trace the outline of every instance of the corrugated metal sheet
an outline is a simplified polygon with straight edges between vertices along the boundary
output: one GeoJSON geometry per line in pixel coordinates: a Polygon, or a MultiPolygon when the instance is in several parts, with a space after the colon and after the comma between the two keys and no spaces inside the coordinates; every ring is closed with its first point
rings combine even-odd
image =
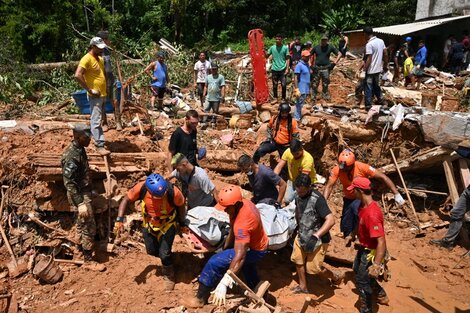
{"type": "MultiPolygon", "coordinates": [[[[378,33],[403,36],[409,34],[440,25],[462,19],[470,18],[470,14],[466,16],[461,16],[446,18],[417,22],[405,24],[396,25],[381,27],[373,28],[374,32],[378,33]]],[[[345,33],[363,32],[362,30],[354,30],[345,33]]]]}

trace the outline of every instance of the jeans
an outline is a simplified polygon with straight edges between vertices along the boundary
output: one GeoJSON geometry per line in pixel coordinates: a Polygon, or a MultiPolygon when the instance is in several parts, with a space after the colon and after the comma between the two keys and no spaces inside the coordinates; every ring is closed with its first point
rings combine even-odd
{"type": "Polygon", "coordinates": [[[444,238],[448,242],[454,243],[463,225],[464,214],[470,210],[470,186],[468,186],[463,192],[455,205],[452,209],[450,213],[451,221],[449,228],[444,238]]]}
{"type": "Polygon", "coordinates": [[[300,121],[302,117],[302,108],[306,98],[309,95],[305,94],[302,94],[299,98],[296,103],[296,110],[294,114],[294,118],[298,121],[300,121]]]}
{"type": "Polygon", "coordinates": [[[330,76],[330,71],[328,67],[324,66],[320,67],[315,66],[314,68],[313,66],[313,74],[312,78],[313,82],[312,86],[313,92],[312,97],[314,102],[315,102],[317,93],[318,93],[318,87],[320,83],[320,79],[322,82],[322,93],[324,97],[329,95],[328,86],[329,88],[330,79],[329,74],[330,76]]]}
{"type": "Polygon", "coordinates": [[[372,298],[374,291],[378,294],[384,294],[385,292],[381,286],[380,286],[375,278],[370,277],[368,273],[368,269],[371,263],[367,261],[367,256],[370,251],[362,247],[358,251],[353,264],[353,270],[355,274],[356,282],[356,286],[359,292],[359,296],[363,305],[368,309],[364,311],[361,307],[361,312],[372,312],[372,298]]]}
{"type": "Polygon", "coordinates": [[[384,100],[381,88],[380,87],[380,73],[375,73],[377,74],[367,74],[366,76],[365,89],[365,106],[367,107],[371,107],[372,105],[372,99],[374,94],[379,101],[381,105],[382,104],[384,100]]]}
{"type": "Polygon", "coordinates": [[[172,255],[172,246],[176,233],[176,226],[171,226],[167,231],[167,232],[161,235],[160,240],[154,235],[146,228],[142,228],[143,236],[147,254],[160,258],[163,266],[169,266],[173,264],[172,255]]]}
{"type": "Polygon", "coordinates": [[[343,198],[343,207],[342,214],[340,222],[340,229],[343,233],[345,237],[349,235],[355,229],[358,224],[358,216],[359,208],[361,204],[361,200],[353,199],[343,198]]]}
{"type": "MultiPolygon", "coordinates": [[[[199,282],[204,285],[211,288],[215,288],[226,272],[229,268],[232,261],[235,255],[235,249],[228,249],[212,256],[205,265],[199,277],[199,282]]],[[[249,250],[246,254],[245,260],[241,270],[245,279],[246,284],[252,289],[259,283],[259,279],[256,268],[257,262],[263,258],[269,251],[261,251],[249,250]]]]}
{"type": "MultiPolygon", "coordinates": [[[[208,113],[209,112],[212,110],[214,114],[218,114],[219,112],[220,101],[208,101],[206,100],[207,105],[204,108],[204,112],[208,113]]],[[[208,119],[208,116],[205,115],[203,118],[203,123],[206,123],[208,119]]],[[[213,116],[211,120],[214,122],[217,120],[217,117],[213,116]]]]}
{"type": "Polygon", "coordinates": [[[89,97],[89,101],[91,114],[91,119],[90,123],[91,131],[93,138],[97,147],[104,147],[105,140],[104,137],[104,133],[101,125],[102,113],[104,111],[104,107],[106,99],[106,97],[89,97]]]}
{"type": "Polygon", "coordinates": [[[274,71],[273,69],[272,73],[273,93],[273,97],[276,98],[278,97],[278,85],[279,81],[281,82],[282,92],[282,99],[286,99],[286,83],[285,70],[279,71],[274,71]]]}

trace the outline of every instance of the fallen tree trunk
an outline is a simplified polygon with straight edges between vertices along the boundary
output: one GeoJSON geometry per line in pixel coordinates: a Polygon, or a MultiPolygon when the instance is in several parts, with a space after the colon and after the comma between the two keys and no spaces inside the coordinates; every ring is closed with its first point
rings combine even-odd
{"type": "MultiPolygon", "coordinates": [[[[124,174],[136,172],[149,172],[166,167],[167,161],[169,156],[168,152],[138,152],[134,153],[111,153],[109,163],[111,172],[115,174],[124,174]]],[[[38,180],[47,181],[62,181],[61,154],[43,154],[31,154],[28,157],[35,171],[38,180]]],[[[213,171],[238,171],[237,164],[238,159],[243,153],[242,151],[228,150],[212,150],[207,152],[206,158],[200,161],[201,166],[213,171]]],[[[94,176],[102,177],[106,172],[106,168],[102,156],[98,154],[88,154],[89,164],[94,176]]]]}
{"type": "MultiPolygon", "coordinates": [[[[34,70],[45,71],[51,71],[51,70],[59,68],[64,67],[68,69],[73,69],[77,67],[79,63],[79,61],[72,61],[70,62],[61,62],[45,63],[33,64],[27,65],[28,69],[34,70]]],[[[121,62],[124,64],[137,64],[142,65],[142,59],[132,59],[130,60],[122,60],[121,62]]]]}
{"type": "Polygon", "coordinates": [[[377,132],[373,129],[367,128],[365,125],[361,124],[342,123],[341,121],[333,119],[332,117],[314,116],[304,116],[302,119],[302,124],[317,130],[320,131],[325,130],[336,135],[339,139],[346,138],[354,140],[367,141],[371,141],[377,138],[377,132]]]}
{"type": "MultiPolygon", "coordinates": [[[[398,162],[398,166],[402,172],[410,171],[415,170],[420,170],[442,164],[442,162],[450,156],[452,160],[453,160],[459,157],[456,155],[451,155],[452,150],[447,149],[439,146],[433,148],[419,153],[407,159],[398,162]]],[[[394,164],[390,164],[378,169],[386,174],[391,174],[396,173],[397,170],[394,164]]]]}

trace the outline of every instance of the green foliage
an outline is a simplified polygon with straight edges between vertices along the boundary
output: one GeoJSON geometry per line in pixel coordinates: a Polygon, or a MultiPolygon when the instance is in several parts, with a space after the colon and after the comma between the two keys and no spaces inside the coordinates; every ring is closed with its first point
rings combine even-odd
{"type": "Polygon", "coordinates": [[[343,6],[338,9],[331,9],[327,12],[323,12],[322,24],[319,25],[326,31],[331,34],[339,34],[340,31],[345,30],[357,29],[360,26],[365,24],[365,21],[363,19],[364,9],[355,5],[346,4],[348,5],[343,6]]]}

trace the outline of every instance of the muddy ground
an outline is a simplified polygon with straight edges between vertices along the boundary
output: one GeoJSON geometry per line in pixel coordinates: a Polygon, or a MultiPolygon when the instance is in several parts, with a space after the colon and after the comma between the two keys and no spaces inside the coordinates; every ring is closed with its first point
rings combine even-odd
{"type": "MultiPolygon", "coordinates": [[[[11,259],[3,241],[0,249],[2,265],[1,287],[12,294],[9,312],[138,312],[150,310],[161,312],[182,312],[180,300],[194,293],[197,286],[196,279],[209,255],[193,255],[178,235],[174,246],[177,284],[174,291],[166,294],[163,290],[159,260],[145,254],[136,226],[132,230],[130,243],[117,246],[113,253],[99,252],[100,261],[107,266],[106,271],[99,273],[86,270],[74,265],[61,265],[65,277],[56,284],[50,285],[36,279],[30,271],[14,278],[8,276],[7,264],[11,259]]],[[[26,213],[33,212],[42,220],[74,234],[73,215],[66,201],[65,190],[60,182],[45,182],[37,179],[35,169],[31,164],[29,155],[62,153],[72,139],[66,122],[80,120],[80,116],[67,116],[60,110],[54,114],[56,121],[39,120],[52,109],[47,107],[38,112],[26,114],[17,122],[22,122],[23,128],[0,131],[0,175],[2,184],[10,186],[5,211],[2,219],[10,239],[19,238],[13,248],[17,256],[35,253],[50,253],[50,248],[65,242],[55,233],[41,228],[26,217],[26,213]],[[33,235],[23,239],[28,232],[33,235]]],[[[445,227],[429,227],[424,230],[424,236],[417,236],[408,212],[395,208],[392,202],[385,200],[387,209],[385,225],[388,247],[393,259],[390,264],[392,280],[382,283],[390,298],[390,305],[374,308],[380,312],[470,312],[470,274],[469,259],[460,259],[467,249],[459,245],[450,252],[427,244],[430,239],[439,238],[447,231],[445,227]]],[[[348,145],[355,150],[359,159],[378,167],[391,163],[388,148],[394,148],[401,159],[433,146],[424,141],[417,125],[407,121],[395,132],[391,131],[385,143],[380,143],[380,137],[365,141],[348,141],[348,145]]],[[[309,276],[309,289],[314,300],[307,312],[358,312],[358,305],[353,273],[350,266],[332,258],[327,261],[336,270],[345,273],[345,278],[337,287],[321,275],[309,276]]],[[[297,279],[294,266],[290,261],[290,247],[269,254],[259,265],[260,277],[271,282],[269,292],[286,312],[299,312],[305,296],[292,294],[290,288],[296,285],[297,279]]],[[[111,129],[105,135],[111,152],[165,152],[171,132],[183,119],[154,118],[158,136],[151,132],[150,125],[144,121],[145,136],[139,136],[139,126],[128,126],[121,133],[111,129]]],[[[339,148],[337,138],[330,134],[315,133],[308,127],[302,125],[301,135],[307,149],[314,156],[317,172],[327,178],[329,169],[334,165],[339,148]]],[[[232,145],[220,144],[220,138],[226,131],[213,129],[199,130],[199,142],[210,149],[239,150],[252,153],[263,139],[263,126],[254,125],[253,131],[243,129],[236,135],[232,145]]],[[[328,104],[321,100],[325,106],[335,104],[349,109],[354,86],[350,76],[355,65],[348,64],[334,71],[331,86],[332,101],[328,104]]],[[[430,196],[426,199],[413,197],[421,222],[431,221],[437,224],[449,220],[445,196],[430,196]]],[[[342,206],[341,189],[338,183],[329,201],[337,222],[332,231],[333,239],[329,250],[333,256],[351,260],[355,253],[354,248],[347,248],[339,233],[339,220],[342,206]]],[[[442,169],[438,167],[404,176],[406,180],[424,183],[431,190],[448,192],[442,169]]],[[[211,170],[209,174],[216,184],[237,183],[249,190],[246,177],[235,172],[211,170]]],[[[143,171],[117,176],[119,185],[118,193],[123,194],[148,173],[143,171]]],[[[385,187],[376,183],[375,198],[382,205],[382,195],[389,196],[385,187]]],[[[95,174],[94,186],[98,192],[103,193],[102,175],[95,174]]],[[[163,172],[166,166],[165,159],[151,171],[163,172]]],[[[275,154],[262,160],[267,164],[275,165],[275,154]]],[[[211,312],[218,310],[209,305],[197,312],[211,312]]],[[[384,126],[372,125],[379,135],[384,126]]],[[[89,154],[94,154],[92,144],[87,150],[89,154]]],[[[3,307],[7,307],[7,299],[1,299],[3,307]]],[[[240,298],[236,292],[229,297],[240,298]]],[[[76,251],[73,259],[80,258],[76,251]]],[[[399,177],[391,176],[396,183],[399,177]]]]}

